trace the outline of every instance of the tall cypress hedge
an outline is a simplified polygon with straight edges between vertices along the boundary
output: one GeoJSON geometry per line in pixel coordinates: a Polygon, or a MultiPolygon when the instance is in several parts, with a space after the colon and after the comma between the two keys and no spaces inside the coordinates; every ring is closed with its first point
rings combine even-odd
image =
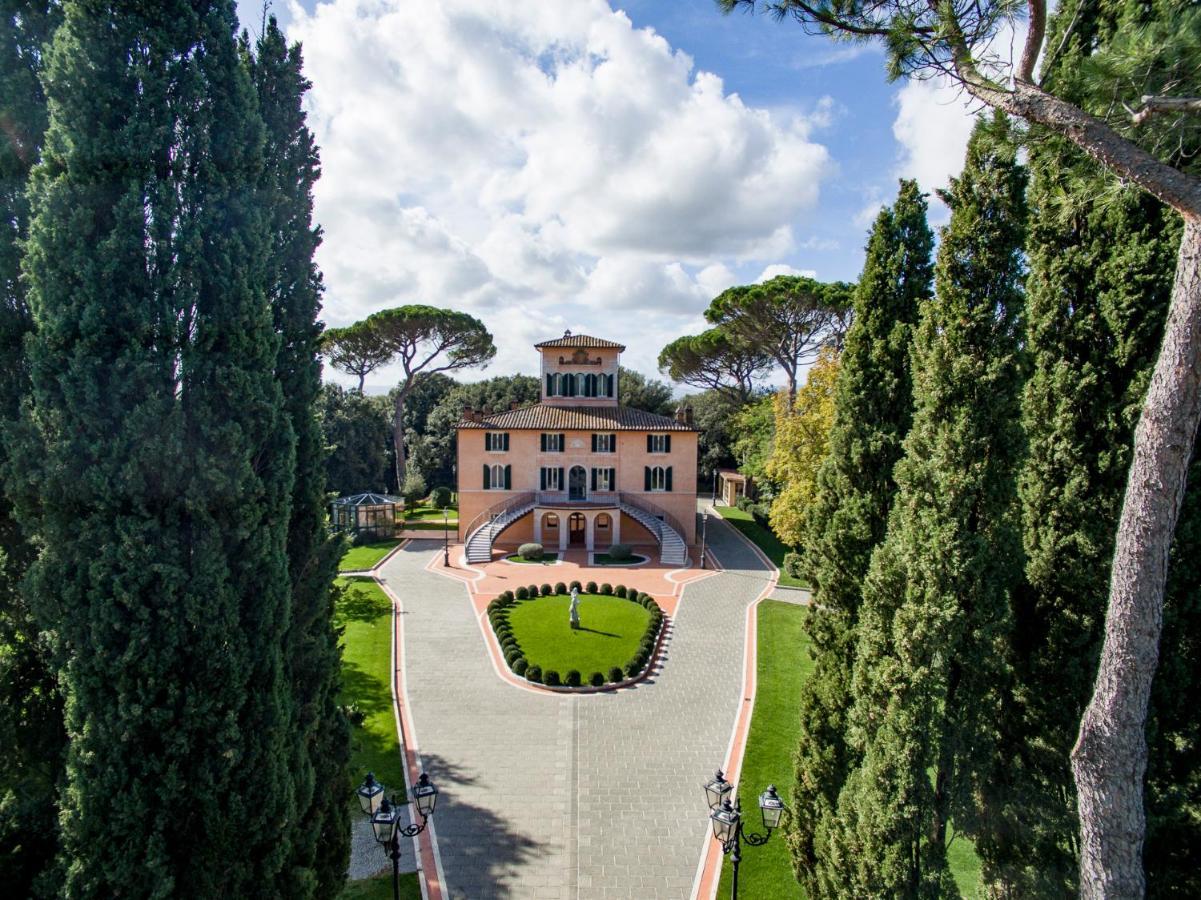
{"type": "Polygon", "coordinates": [[[291,765],[298,735],[284,652],[291,623],[287,545],[296,442],[276,375],[281,346],[266,286],[268,220],[258,201],[263,175],[263,128],[252,83],[234,38],[236,20],[232,2],[102,6],[72,1],[50,51],[45,78],[51,113],[43,158],[31,178],[32,221],[24,265],[35,332],[29,345],[31,394],[18,445],[18,466],[44,550],[30,577],[37,614],[52,626],[62,658],[69,746],[62,816],[66,890],[73,897],[255,896],[279,877],[291,853],[280,826],[299,815],[291,765]]]}
{"type": "Polygon", "coordinates": [[[805,525],[804,566],[814,589],[815,607],[808,624],[816,657],[815,671],[801,691],[801,737],[796,756],[796,810],[788,835],[797,875],[812,890],[816,885],[816,870],[821,864],[814,849],[831,820],[840,790],[856,758],[845,740],[846,713],[851,701],[851,675],[862,584],[873,548],[884,538],[888,512],[895,490],[892,468],[900,457],[912,415],[910,346],[919,308],[931,291],[933,235],[926,222],[926,202],[915,181],[903,181],[894,207],[880,211],[869,238],[864,269],[854,294],[854,318],[841,355],[828,453],[818,473],[816,498],[805,525]]]}

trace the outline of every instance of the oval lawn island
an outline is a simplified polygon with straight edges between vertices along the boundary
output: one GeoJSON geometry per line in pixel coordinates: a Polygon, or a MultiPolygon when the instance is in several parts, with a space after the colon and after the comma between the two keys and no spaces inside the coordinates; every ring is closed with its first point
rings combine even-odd
{"type": "Polygon", "coordinates": [[[488,605],[488,615],[507,663],[515,674],[550,687],[599,687],[609,683],[620,683],[639,676],[652,658],[664,617],[660,608],[650,595],[620,586],[571,583],[570,587],[561,582],[556,585],[533,585],[502,594],[488,605]],[[572,627],[570,589],[577,588],[579,627],[572,627]]]}

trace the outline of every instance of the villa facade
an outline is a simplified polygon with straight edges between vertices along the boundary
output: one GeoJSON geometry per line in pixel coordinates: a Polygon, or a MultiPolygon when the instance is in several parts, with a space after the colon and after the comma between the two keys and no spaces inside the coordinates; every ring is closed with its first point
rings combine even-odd
{"type": "Polygon", "coordinates": [[[671,418],[620,405],[618,374],[622,344],[568,332],[560,338],[539,343],[541,398],[538,404],[496,412],[466,409],[458,428],[457,472],[461,538],[466,544],[469,561],[489,560],[493,549],[535,540],[550,550],[603,550],[615,543],[659,546],[663,562],[682,562],[695,538],[697,431],[691,423],[691,410],[682,408],[671,418]]]}

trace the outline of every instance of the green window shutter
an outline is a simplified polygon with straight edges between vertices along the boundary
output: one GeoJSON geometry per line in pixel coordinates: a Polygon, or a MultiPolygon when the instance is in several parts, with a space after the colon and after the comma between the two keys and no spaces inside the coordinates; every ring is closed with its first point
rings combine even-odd
{"type": "Polygon", "coordinates": [[[653,437],[651,434],[647,434],[646,439],[646,449],[648,453],[652,452],[653,441],[653,437]]]}
{"type": "Polygon", "coordinates": [[[591,470],[591,484],[590,491],[597,491],[597,485],[598,469],[594,467],[591,470]]]}
{"type": "Polygon", "coordinates": [[[553,394],[553,376],[551,373],[547,373],[546,378],[546,394],[549,396],[553,394]]]}
{"type": "Polygon", "coordinates": [[[540,490],[546,491],[547,473],[547,469],[544,467],[540,469],[540,490]]]}
{"type": "Polygon", "coordinates": [[[558,467],[558,490],[562,491],[566,489],[566,483],[564,479],[564,467],[558,467]]]}
{"type": "Polygon", "coordinates": [[[644,469],[644,490],[649,492],[651,489],[652,472],[651,467],[647,466],[644,469]]]}
{"type": "Polygon", "coordinates": [[[565,434],[561,433],[559,435],[559,445],[558,452],[565,452],[566,443],[565,438],[565,434]]]}
{"type": "Polygon", "coordinates": [[[483,487],[486,491],[491,488],[490,477],[490,468],[487,464],[483,464],[483,487]]]}
{"type": "Polygon", "coordinates": [[[541,452],[546,452],[547,446],[547,436],[544,432],[540,436],[540,446],[541,452]]]}
{"type": "Polygon", "coordinates": [[[665,452],[671,453],[671,435],[667,434],[665,437],[665,452]]]}
{"type": "Polygon", "coordinates": [[[593,453],[597,453],[598,443],[598,434],[593,433],[591,437],[591,449],[593,453]]]}
{"type": "Polygon", "coordinates": [[[668,466],[665,470],[665,491],[672,492],[672,467],[668,466]]]}
{"type": "Polygon", "coordinates": [[[510,436],[507,432],[503,434],[502,440],[503,450],[507,452],[510,448],[510,436]]]}
{"type": "Polygon", "coordinates": [[[616,485],[615,468],[610,467],[608,471],[609,473],[609,488],[612,492],[616,490],[616,485]]]}
{"type": "Polygon", "coordinates": [[[616,453],[617,437],[616,433],[612,433],[610,436],[610,453],[616,453]]]}
{"type": "Polygon", "coordinates": [[[511,490],[511,465],[506,465],[504,468],[504,490],[511,490]]]}

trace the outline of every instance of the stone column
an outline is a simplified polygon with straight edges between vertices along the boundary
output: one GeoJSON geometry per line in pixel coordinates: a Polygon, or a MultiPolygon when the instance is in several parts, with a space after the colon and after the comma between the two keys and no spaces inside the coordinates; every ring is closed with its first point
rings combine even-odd
{"type": "Polygon", "coordinates": [[[559,516],[559,549],[561,554],[566,552],[568,544],[569,532],[569,518],[560,513],[559,516]]]}
{"type": "Polygon", "coordinates": [[[621,542],[620,531],[622,512],[618,509],[611,514],[611,525],[612,543],[616,544],[621,542]]]}
{"type": "Polygon", "coordinates": [[[585,547],[587,551],[594,551],[595,521],[595,513],[585,513],[585,536],[586,540],[585,547]]]}
{"type": "Polygon", "coordinates": [[[543,513],[540,509],[535,508],[533,515],[534,515],[534,541],[541,544],[543,541],[542,529],[543,513]]]}

